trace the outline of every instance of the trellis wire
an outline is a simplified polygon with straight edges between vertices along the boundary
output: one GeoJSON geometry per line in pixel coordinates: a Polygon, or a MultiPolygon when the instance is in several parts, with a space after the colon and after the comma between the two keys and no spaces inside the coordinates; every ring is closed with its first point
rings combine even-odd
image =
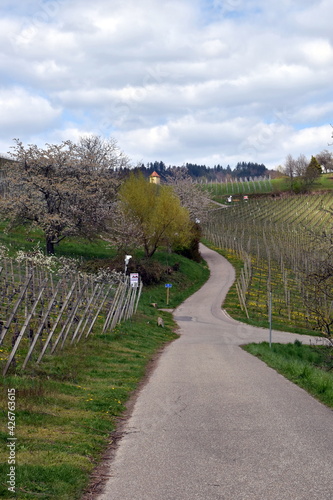
{"type": "MultiPolygon", "coordinates": [[[[313,264],[313,255],[318,255],[320,250],[314,241],[310,231],[315,234],[330,227],[333,207],[333,196],[329,193],[321,196],[307,195],[303,196],[285,197],[279,199],[259,200],[254,199],[247,203],[241,203],[215,213],[205,228],[205,236],[216,246],[234,251],[244,261],[244,268],[237,279],[236,288],[240,305],[247,315],[248,290],[251,285],[252,276],[247,269],[250,254],[253,261],[253,267],[259,270],[262,265],[266,270],[267,280],[266,284],[267,300],[272,289],[272,266],[279,267],[281,276],[284,305],[280,304],[286,312],[289,321],[298,314],[303,316],[306,321],[316,322],[316,316],[310,313],[307,306],[306,292],[304,288],[304,276],[310,272],[313,264]],[[290,286],[292,281],[298,289],[304,302],[301,310],[298,303],[297,311],[292,301],[290,286]]],[[[321,307],[325,306],[326,297],[318,295],[316,300],[321,301],[321,307]]],[[[326,308],[328,315],[332,315],[332,310],[329,304],[326,308]]],[[[281,299],[272,297],[277,301],[281,299]]]]}
{"type": "Polygon", "coordinates": [[[122,275],[101,278],[87,275],[71,274],[64,276],[56,276],[50,271],[26,262],[19,264],[8,258],[2,258],[0,269],[0,293],[1,297],[0,310],[0,359],[5,362],[2,375],[6,375],[10,367],[18,364],[18,357],[24,356],[23,371],[29,362],[40,363],[46,354],[53,354],[58,350],[64,349],[67,344],[72,344],[90,336],[98,319],[101,324],[101,331],[105,334],[113,329],[117,323],[130,318],[136,311],[142,288],[142,282],[136,287],[130,286],[129,278],[122,275]],[[28,347],[24,342],[29,342],[28,347]]]}

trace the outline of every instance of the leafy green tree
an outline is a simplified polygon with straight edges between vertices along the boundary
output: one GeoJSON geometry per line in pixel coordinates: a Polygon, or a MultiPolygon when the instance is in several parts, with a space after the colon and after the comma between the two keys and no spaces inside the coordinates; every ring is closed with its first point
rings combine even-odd
{"type": "Polygon", "coordinates": [[[111,236],[116,242],[118,247],[129,248],[137,245],[143,247],[146,257],[150,258],[160,246],[185,245],[190,241],[192,226],[187,208],[182,207],[179,199],[171,186],[153,184],[148,182],[142,174],[137,175],[131,174],[124,182],[119,190],[118,217],[114,220],[111,230],[111,236]]]}
{"type": "Polygon", "coordinates": [[[312,156],[311,160],[306,169],[304,175],[304,179],[307,185],[307,186],[312,185],[321,174],[322,172],[321,166],[318,161],[316,157],[312,156]]]}

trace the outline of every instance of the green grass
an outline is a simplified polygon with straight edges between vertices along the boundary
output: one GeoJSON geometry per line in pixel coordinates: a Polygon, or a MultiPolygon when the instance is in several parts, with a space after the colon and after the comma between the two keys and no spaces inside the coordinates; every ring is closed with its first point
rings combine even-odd
{"type": "MultiPolygon", "coordinates": [[[[89,476],[108,440],[109,433],[115,426],[115,418],[121,414],[126,400],[144,374],[144,368],[147,361],[161,344],[176,337],[171,329],[158,330],[154,321],[144,314],[138,314],[136,321],[124,323],[111,334],[103,336],[97,334],[89,341],[74,348],[68,348],[61,356],[49,357],[38,368],[32,367],[25,374],[19,373],[5,379],[2,394],[1,408],[5,408],[6,388],[16,388],[17,454],[17,487],[20,499],[36,499],[41,492],[45,499],[70,499],[79,498],[83,488],[87,483],[89,476]]],[[[2,482],[3,491],[0,488],[0,495],[5,496],[5,487],[2,482]]],[[[1,477],[5,477],[4,473],[8,467],[4,464],[1,477]]],[[[3,454],[1,462],[6,461],[3,454]]]]}
{"type": "Polygon", "coordinates": [[[268,343],[250,344],[242,347],[243,349],[263,360],[269,366],[276,370],[291,381],[304,389],[311,394],[317,399],[329,407],[333,409],[333,355],[331,347],[321,346],[309,346],[303,345],[298,340],[293,344],[272,344],[271,349],[268,343]]]}
{"type": "Polygon", "coordinates": [[[142,304],[145,305],[155,302],[162,308],[175,308],[198,289],[198,283],[202,284],[208,279],[209,275],[208,266],[204,263],[199,265],[193,261],[182,257],[176,254],[171,254],[159,252],[154,255],[152,260],[171,267],[176,263],[180,263],[180,272],[173,272],[170,276],[166,277],[162,285],[148,286],[142,299],[142,304]],[[169,304],[167,304],[167,290],[164,284],[170,284],[173,286],[169,290],[169,304]]]}
{"type": "MultiPolygon", "coordinates": [[[[31,364],[24,373],[18,367],[2,380],[2,388],[0,392],[1,421],[5,423],[0,434],[2,445],[0,455],[0,498],[16,498],[7,490],[6,477],[9,466],[7,462],[8,452],[6,448],[8,433],[6,426],[7,388],[16,388],[16,486],[17,498],[29,500],[41,498],[47,500],[78,500],[87,486],[94,468],[101,460],[102,455],[110,442],[110,433],[116,428],[117,420],[126,410],[126,402],[144,376],[148,363],[165,344],[177,338],[176,326],[170,313],[161,312],[151,306],[151,302],[157,302],[159,307],[166,307],[166,291],[163,283],[153,287],[144,287],[138,311],[133,318],[116,327],[112,333],[102,336],[97,328],[88,340],[67,348],[60,354],[45,357],[39,366],[31,364]],[[165,328],[157,327],[157,316],[163,316],[165,328]]],[[[210,274],[205,263],[198,264],[180,256],[161,252],[154,256],[155,260],[171,266],[177,261],[180,270],[167,277],[167,281],[173,284],[171,291],[169,307],[175,307],[204,283],[210,274]]]]}
{"type": "Polygon", "coordinates": [[[215,201],[222,202],[226,202],[227,198],[231,195],[236,198],[237,197],[241,198],[244,195],[248,195],[261,193],[262,194],[266,194],[270,193],[274,191],[273,181],[267,179],[262,181],[220,182],[213,182],[205,184],[199,184],[204,190],[209,192],[211,196],[215,201]]]}
{"type": "Polygon", "coordinates": [[[333,174],[332,172],[330,173],[321,175],[319,182],[320,187],[324,189],[333,189],[333,174]]]}
{"type": "MultiPolygon", "coordinates": [[[[114,257],[115,252],[110,246],[110,244],[100,239],[91,240],[84,238],[67,237],[55,247],[56,256],[63,256],[84,259],[105,259],[114,257]]],[[[0,244],[6,246],[11,256],[19,250],[27,252],[31,251],[38,246],[44,251],[45,249],[45,243],[43,235],[39,229],[28,226],[22,226],[7,230],[7,223],[3,221],[0,224],[0,244]]]]}

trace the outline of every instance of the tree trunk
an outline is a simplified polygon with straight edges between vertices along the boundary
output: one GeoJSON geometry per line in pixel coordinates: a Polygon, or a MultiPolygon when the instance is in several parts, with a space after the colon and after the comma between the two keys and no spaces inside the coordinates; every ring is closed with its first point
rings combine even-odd
{"type": "Polygon", "coordinates": [[[148,258],[152,257],[154,253],[155,253],[157,249],[157,245],[153,245],[155,246],[148,252],[147,256],[148,258]]]}
{"type": "Polygon", "coordinates": [[[157,245],[154,245],[151,249],[148,244],[144,244],[145,255],[148,260],[155,252],[157,248],[157,245]]]}
{"type": "Polygon", "coordinates": [[[53,255],[55,254],[54,243],[52,238],[48,237],[46,237],[46,251],[47,255],[53,255]]]}

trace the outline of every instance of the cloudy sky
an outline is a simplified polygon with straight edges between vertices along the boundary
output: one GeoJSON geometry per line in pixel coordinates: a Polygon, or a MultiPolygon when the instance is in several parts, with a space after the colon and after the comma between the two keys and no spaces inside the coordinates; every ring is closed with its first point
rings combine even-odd
{"type": "Polygon", "coordinates": [[[255,161],[271,168],[284,163],[287,154],[310,156],[330,147],[333,118],[333,40],[331,0],[280,0],[276,2],[260,0],[0,0],[0,153],[6,153],[13,144],[13,138],[43,146],[46,142],[57,143],[67,139],[76,140],[80,135],[93,134],[117,139],[119,146],[135,162],[161,160],[168,164],[180,165],[186,162],[234,167],[238,161],[255,161]]]}

